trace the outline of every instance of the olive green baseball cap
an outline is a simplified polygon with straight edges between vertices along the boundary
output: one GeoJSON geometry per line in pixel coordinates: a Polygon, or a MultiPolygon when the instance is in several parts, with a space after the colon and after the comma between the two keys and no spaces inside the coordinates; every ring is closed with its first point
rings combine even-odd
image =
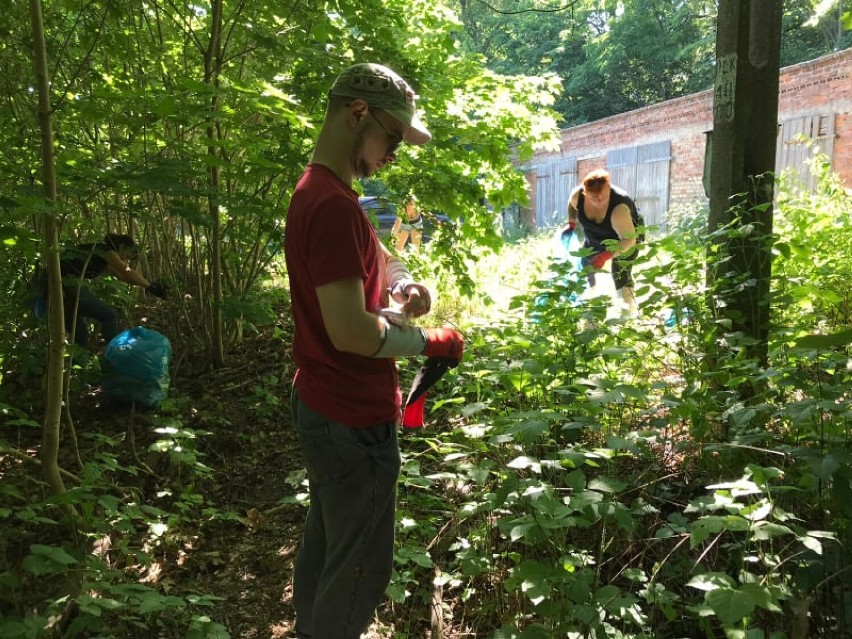
{"type": "Polygon", "coordinates": [[[360,63],[347,68],[340,73],[329,91],[329,97],[343,97],[363,99],[372,107],[386,111],[406,127],[403,138],[408,144],[421,145],[431,140],[431,134],[418,116],[415,105],[417,97],[410,85],[400,76],[388,67],[373,63],[360,63]]]}

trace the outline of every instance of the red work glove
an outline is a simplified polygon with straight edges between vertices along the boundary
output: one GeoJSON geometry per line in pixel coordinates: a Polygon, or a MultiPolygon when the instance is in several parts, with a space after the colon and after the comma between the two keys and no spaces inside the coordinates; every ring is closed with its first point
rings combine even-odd
{"type": "Polygon", "coordinates": [[[590,264],[595,268],[599,270],[602,269],[607,260],[611,259],[613,257],[613,253],[609,251],[604,251],[592,257],[590,264]]]}
{"type": "Polygon", "coordinates": [[[422,353],[428,357],[441,357],[451,359],[455,361],[457,365],[462,359],[464,348],[464,343],[463,336],[457,330],[446,328],[428,328],[423,330],[426,338],[426,344],[422,353]]]}

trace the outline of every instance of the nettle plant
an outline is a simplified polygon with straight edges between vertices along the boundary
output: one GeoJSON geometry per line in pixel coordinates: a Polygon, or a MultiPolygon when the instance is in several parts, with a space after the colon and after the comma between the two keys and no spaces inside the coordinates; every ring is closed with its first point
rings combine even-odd
{"type": "MultiPolygon", "coordinates": [[[[459,626],[482,637],[729,637],[733,639],[832,636],[848,627],[841,586],[852,562],[842,549],[850,531],[849,371],[847,345],[815,346],[789,337],[815,331],[803,318],[795,331],[774,327],[770,370],[743,359],[735,336],[707,310],[704,270],[706,234],[687,225],[679,235],[652,239],[644,249],[647,263],[637,277],[637,293],[643,298],[641,319],[629,322],[608,318],[606,300],[583,300],[577,277],[555,266],[535,280],[514,285],[525,292],[490,326],[467,330],[466,363],[442,381],[429,426],[404,443],[397,570],[390,590],[396,619],[412,617],[426,603],[459,626]],[[746,400],[736,392],[745,381],[760,393],[746,400]]],[[[404,636],[414,628],[395,623],[393,636],[404,636]]],[[[845,262],[847,256],[828,252],[825,259],[845,262]]]]}
{"type": "Polygon", "coordinates": [[[829,532],[808,529],[800,523],[800,518],[780,505],[777,495],[792,492],[795,487],[779,484],[784,474],[780,469],[749,464],[743,477],[735,481],[708,486],[711,494],[691,501],[684,514],[698,514],[697,518],[684,525],[670,522],[666,529],[675,534],[688,535],[691,548],[702,550],[695,566],[703,566],[705,559],[717,545],[722,546],[714,552],[727,554],[727,563],[720,566],[726,569],[701,571],[685,585],[704,592],[703,601],[686,607],[700,617],[706,633],[713,633],[708,617],[715,617],[730,637],[756,636],[755,631],[763,630],[779,634],[790,621],[807,626],[807,606],[802,605],[803,594],[794,579],[794,572],[807,552],[823,555],[823,540],[834,540],[834,535],[829,532]],[[790,613],[784,618],[770,618],[761,612],[784,614],[782,603],[785,599],[791,603],[787,608],[790,613]]]}
{"type": "Polygon", "coordinates": [[[62,630],[64,637],[170,636],[191,639],[224,639],[229,636],[225,627],[210,617],[219,598],[201,593],[181,596],[166,593],[156,583],[158,565],[171,559],[200,522],[236,518],[233,513],[223,512],[207,503],[200,485],[212,471],[201,462],[197,442],[206,432],[186,428],[177,417],[166,412],[151,417],[151,425],[157,437],[148,450],[170,468],[154,470],[136,457],[128,462],[121,437],[91,432],[83,434],[87,459],[79,473],[79,479],[60,496],[44,498],[41,482],[32,478],[25,487],[4,481],[0,492],[8,506],[0,509],[0,518],[9,524],[0,538],[3,556],[21,556],[21,562],[0,562],[0,636],[11,639],[36,639],[52,636],[56,627],[68,614],[70,621],[62,630]],[[156,498],[146,499],[136,484],[145,476],[155,478],[159,486],[156,498]],[[66,534],[71,526],[75,535],[66,534]]]}

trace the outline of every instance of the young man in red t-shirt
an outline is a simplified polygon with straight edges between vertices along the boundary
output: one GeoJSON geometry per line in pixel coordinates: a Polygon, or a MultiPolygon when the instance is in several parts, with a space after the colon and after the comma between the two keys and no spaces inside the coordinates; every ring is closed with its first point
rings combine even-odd
{"type": "Polygon", "coordinates": [[[295,329],[294,354],[297,367],[291,406],[309,479],[310,506],[295,567],[294,596],[297,636],[318,639],[357,639],[367,626],[388,585],[392,569],[396,490],[400,461],[396,430],[399,421],[401,401],[394,358],[419,354],[461,360],[464,340],[456,330],[442,328],[422,329],[393,324],[381,312],[393,297],[404,313],[417,318],[431,310],[429,289],[413,281],[404,264],[385,249],[359,204],[352,180],[369,177],[393,160],[400,143],[425,144],[432,137],[416,114],[414,93],[409,84],[389,68],[375,64],[357,64],[344,70],[331,86],[325,119],[312,157],[292,196],[285,231],[285,250],[295,329]]]}

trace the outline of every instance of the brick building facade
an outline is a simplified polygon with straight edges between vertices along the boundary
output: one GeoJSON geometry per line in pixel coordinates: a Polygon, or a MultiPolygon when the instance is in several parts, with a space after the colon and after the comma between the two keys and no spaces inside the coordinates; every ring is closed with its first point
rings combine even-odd
{"type": "MultiPolygon", "coordinates": [[[[523,224],[530,229],[554,226],[564,220],[567,195],[589,170],[606,167],[613,175],[613,181],[633,192],[648,224],[665,228],[665,213],[671,207],[708,202],[703,187],[706,138],[713,125],[713,94],[708,90],[626,113],[563,130],[560,152],[538,152],[524,167],[530,183],[531,207],[522,212],[523,224]]],[[[779,112],[779,137],[776,170],[793,167],[804,183],[809,180],[806,159],[812,152],[802,138],[813,140],[813,146],[828,155],[834,169],[847,184],[852,186],[852,49],[848,49],[782,69],[780,79],[779,112]]]]}

